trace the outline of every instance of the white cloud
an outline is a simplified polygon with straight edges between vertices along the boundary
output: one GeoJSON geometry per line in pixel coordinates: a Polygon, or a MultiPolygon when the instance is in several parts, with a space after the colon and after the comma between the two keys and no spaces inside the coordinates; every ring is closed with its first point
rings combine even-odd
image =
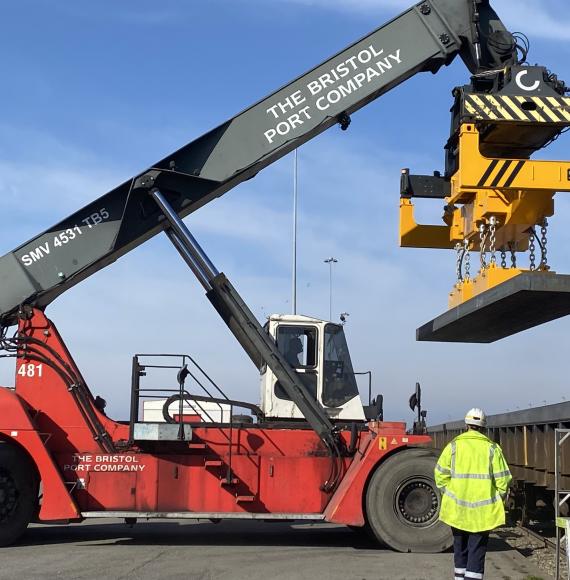
{"type": "Polygon", "coordinates": [[[544,0],[537,2],[530,0],[499,0],[493,4],[497,12],[503,20],[507,27],[514,31],[523,31],[531,40],[535,37],[547,40],[570,40],[570,20],[560,15],[567,15],[567,3],[561,0],[544,0]]]}

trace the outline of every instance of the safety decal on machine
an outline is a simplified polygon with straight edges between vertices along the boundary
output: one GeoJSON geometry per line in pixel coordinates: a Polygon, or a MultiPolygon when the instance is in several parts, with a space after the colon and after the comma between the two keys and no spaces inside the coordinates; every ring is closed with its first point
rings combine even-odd
{"type": "Polygon", "coordinates": [[[505,160],[493,159],[486,168],[477,185],[477,187],[492,187],[494,188],[499,186],[504,187],[511,187],[514,181],[524,166],[526,162],[524,159],[516,162],[513,160],[505,160]]]}
{"type": "Polygon", "coordinates": [[[567,124],[570,120],[570,99],[566,97],[511,96],[503,95],[470,94],[465,96],[464,105],[466,112],[478,120],[541,122],[567,124]]]}
{"type": "Polygon", "coordinates": [[[387,448],[387,437],[379,437],[379,449],[382,450],[386,450],[387,448]]]}

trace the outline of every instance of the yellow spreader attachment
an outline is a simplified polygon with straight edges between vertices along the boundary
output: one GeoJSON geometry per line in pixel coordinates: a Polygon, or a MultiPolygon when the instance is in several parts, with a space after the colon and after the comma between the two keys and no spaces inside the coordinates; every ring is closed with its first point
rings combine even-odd
{"type": "Polygon", "coordinates": [[[465,123],[458,129],[457,158],[453,174],[447,179],[442,177],[412,176],[405,170],[403,174],[400,207],[400,245],[404,247],[454,248],[456,252],[456,282],[449,295],[449,311],[418,329],[416,339],[458,342],[491,342],[565,315],[570,314],[570,277],[552,272],[548,264],[547,247],[548,218],[554,214],[554,196],[556,192],[570,191],[570,162],[490,158],[481,154],[482,144],[479,124],[465,123]],[[412,197],[444,199],[443,225],[420,225],[415,222],[412,197]],[[528,253],[528,267],[522,268],[519,264],[523,253],[528,253]],[[473,252],[477,252],[477,272],[472,275],[474,257],[473,252]]]}

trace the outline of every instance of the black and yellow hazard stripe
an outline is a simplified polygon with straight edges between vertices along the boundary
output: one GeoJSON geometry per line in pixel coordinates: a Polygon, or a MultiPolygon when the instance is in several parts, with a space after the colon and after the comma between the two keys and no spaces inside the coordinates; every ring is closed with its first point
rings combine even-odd
{"type": "Polygon", "coordinates": [[[525,160],[502,160],[496,159],[491,161],[486,168],[479,181],[476,187],[498,187],[507,188],[511,186],[527,161],[525,160]]]}
{"type": "Polygon", "coordinates": [[[479,94],[465,94],[463,101],[464,113],[475,120],[496,121],[506,121],[559,124],[570,125],[570,98],[562,97],[537,97],[479,94]]]}

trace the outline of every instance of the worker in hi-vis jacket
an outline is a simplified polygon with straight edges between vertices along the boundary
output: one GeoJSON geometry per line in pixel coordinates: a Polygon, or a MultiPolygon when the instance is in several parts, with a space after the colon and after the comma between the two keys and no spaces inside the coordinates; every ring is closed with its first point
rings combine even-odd
{"type": "Polygon", "coordinates": [[[484,567],[489,531],[505,523],[505,513],[504,504],[512,477],[500,446],[491,440],[482,432],[486,425],[486,415],[481,409],[473,408],[466,414],[465,421],[467,430],[449,443],[443,451],[435,467],[435,481],[442,494],[440,520],[451,526],[454,538],[454,564],[456,580],[484,578],[484,567]]]}

